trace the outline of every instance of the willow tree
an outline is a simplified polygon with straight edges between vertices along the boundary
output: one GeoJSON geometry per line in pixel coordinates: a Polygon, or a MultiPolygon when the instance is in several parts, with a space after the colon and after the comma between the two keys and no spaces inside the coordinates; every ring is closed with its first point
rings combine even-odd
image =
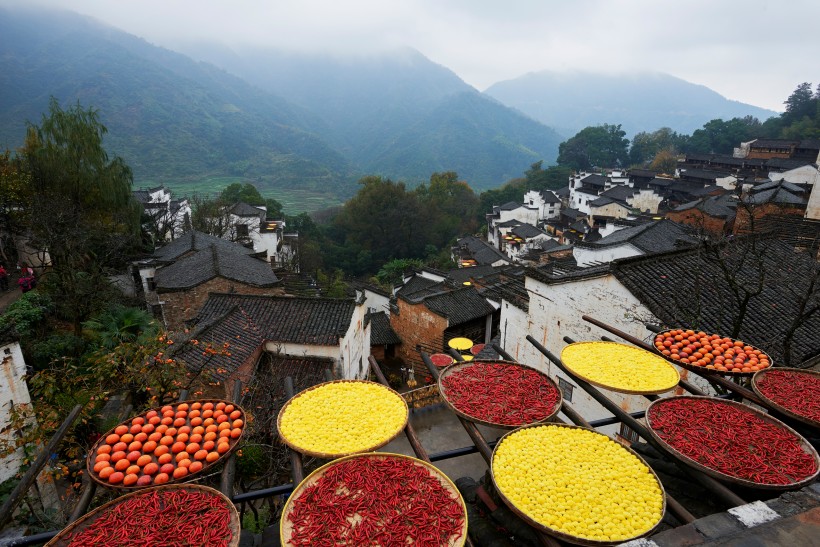
{"type": "Polygon", "coordinates": [[[71,320],[78,335],[81,330],[81,324],[95,309],[108,283],[108,274],[123,262],[139,240],[140,205],[132,198],[132,172],[120,157],[110,159],[103,146],[103,137],[107,131],[99,119],[98,111],[81,107],[79,103],[63,111],[56,99],[51,98],[48,115],[44,114],[40,125],[29,124],[25,147],[20,151],[23,161],[30,174],[30,204],[27,222],[30,236],[29,244],[41,254],[44,270],[42,279],[45,289],[52,293],[62,315],[71,320]]]}

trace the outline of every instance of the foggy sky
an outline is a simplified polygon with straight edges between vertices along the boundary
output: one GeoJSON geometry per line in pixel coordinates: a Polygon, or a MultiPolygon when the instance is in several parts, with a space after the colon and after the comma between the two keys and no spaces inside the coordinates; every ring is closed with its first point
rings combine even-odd
{"type": "Polygon", "coordinates": [[[521,0],[0,0],[0,5],[60,7],[88,15],[169,49],[189,41],[215,41],[231,47],[244,44],[267,45],[298,51],[361,52],[406,46],[414,47],[435,62],[450,68],[468,83],[482,91],[493,83],[543,69],[617,72],[643,70],[665,72],[694,83],[705,85],[729,98],[782,112],[785,98],[804,80],[818,85],[820,1],[806,0],[777,1],[771,0],[521,0]]]}

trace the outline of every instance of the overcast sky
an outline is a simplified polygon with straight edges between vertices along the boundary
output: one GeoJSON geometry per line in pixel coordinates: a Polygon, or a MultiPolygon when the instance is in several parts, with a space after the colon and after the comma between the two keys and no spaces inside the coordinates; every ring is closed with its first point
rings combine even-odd
{"type": "Polygon", "coordinates": [[[453,70],[468,83],[483,91],[493,83],[538,70],[634,71],[649,70],[665,72],[697,84],[703,84],[729,98],[780,111],[784,100],[803,80],[818,85],[820,50],[820,3],[816,0],[688,0],[675,2],[661,0],[139,0],[0,0],[0,5],[41,5],[61,7],[86,14],[171,49],[182,40],[214,40],[229,46],[250,42],[298,50],[356,51],[403,46],[413,46],[432,60],[453,70]]]}

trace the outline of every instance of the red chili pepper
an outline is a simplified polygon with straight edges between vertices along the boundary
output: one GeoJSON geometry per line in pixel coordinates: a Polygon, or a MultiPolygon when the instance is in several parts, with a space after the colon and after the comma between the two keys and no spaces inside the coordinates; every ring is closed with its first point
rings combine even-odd
{"type": "Polygon", "coordinates": [[[459,502],[426,467],[409,459],[387,456],[369,457],[351,458],[331,465],[315,483],[301,492],[293,501],[290,511],[283,517],[292,523],[293,532],[290,545],[401,545],[410,543],[419,546],[440,546],[460,537],[464,520],[463,508],[459,502]]]}
{"type": "Polygon", "coordinates": [[[762,484],[783,485],[793,484],[809,477],[817,471],[817,463],[812,455],[803,449],[801,438],[793,433],[762,418],[751,411],[717,399],[680,397],[663,400],[654,404],[647,416],[648,423],[661,439],[682,454],[705,466],[730,476],[762,484]]]}
{"type": "Polygon", "coordinates": [[[761,380],[757,381],[757,387],[762,394],[775,403],[796,414],[820,422],[820,376],[806,372],[796,371],[789,371],[773,369],[766,372],[761,380]]]}
{"type": "Polygon", "coordinates": [[[85,527],[64,539],[69,547],[85,547],[91,545],[115,545],[129,547],[163,545],[207,545],[227,547],[233,537],[229,527],[231,512],[221,498],[207,492],[183,490],[172,491],[165,490],[161,492],[153,491],[136,494],[108,509],[85,527]],[[198,523],[207,522],[207,527],[198,523]]]}
{"type": "Polygon", "coordinates": [[[561,399],[561,393],[544,375],[532,369],[510,363],[477,362],[463,367],[446,375],[441,382],[443,393],[454,407],[462,413],[482,421],[513,426],[523,425],[542,421],[551,415],[561,399]]]}

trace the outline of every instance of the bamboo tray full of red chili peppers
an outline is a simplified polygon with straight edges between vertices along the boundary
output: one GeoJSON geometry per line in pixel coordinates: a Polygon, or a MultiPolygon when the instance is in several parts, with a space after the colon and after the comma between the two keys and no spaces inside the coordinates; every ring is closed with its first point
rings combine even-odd
{"type": "Polygon", "coordinates": [[[47,543],[45,547],[82,547],[115,545],[119,547],[133,547],[151,545],[167,547],[179,547],[195,545],[214,547],[237,547],[240,537],[240,521],[238,511],[228,498],[215,489],[198,485],[164,485],[150,488],[124,495],[88,513],[67,527],[47,543]]]}
{"type": "Polygon", "coordinates": [[[369,453],[343,457],[321,467],[304,479],[293,492],[283,508],[280,523],[280,538],[282,546],[323,547],[373,545],[413,545],[419,547],[455,547],[464,545],[467,535],[467,517],[465,504],[455,485],[439,470],[431,464],[408,456],[385,453],[369,453]]]}
{"type": "Polygon", "coordinates": [[[812,427],[820,429],[820,372],[811,370],[792,368],[775,368],[757,372],[752,379],[752,387],[759,396],[764,399],[767,405],[789,417],[812,427]]]}
{"type": "Polygon", "coordinates": [[[493,427],[512,429],[549,420],[559,412],[562,402],[562,394],[555,382],[545,374],[531,367],[516,362],[499,360],[474,360],[469,362],[456,363],[443,370],[439,377],[439,390],[445,402],[457,415],[474,422],[493,427]]]}
{"type": "Polygon", "coordinates": [[[778,420],[749,406],[739,403],[711,397],[681,396],[659,399],[650,404],[646,412],[646,420],[652,435],[676,457],[685,463],[717,479],[757,489],[786,490],[799,488],[815,480],[820,470],[820,459],[817,452],[801,435],[778,420]]]}

